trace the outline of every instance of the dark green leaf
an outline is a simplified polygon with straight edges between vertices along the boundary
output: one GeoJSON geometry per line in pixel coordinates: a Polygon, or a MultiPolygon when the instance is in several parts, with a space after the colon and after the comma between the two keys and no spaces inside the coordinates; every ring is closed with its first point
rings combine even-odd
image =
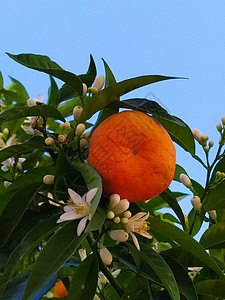
{"type": "Polygon", "coordinates": [[[2,213],[0,217],[0,229],[1,227],[0,236],[0,248],[3,247],[11,235],[13,231],[22,217],[28,205],[37,191],[40,187],[42,183],[34,183],[27,186],[23,187],[16,192],[14,194],[9,201],[2,213]]]}
{"type": "Polygon", "coordinates": [[[57,99],[58,91],[58,87],[53,77],[50,74],[50,81],[51,83],[48,94],[48,99],[47,104],[50,105],[54,105],[58,103],[56,103],[57,99]]]}
{"type": "Polygon", "coordinates": [[[179,292],[174,276],[171,270],[165,261],[160,254],[150,248],[143,245],[141,247],[141,251],[137,250],[133,245],[129,245],[130,250],[132,251],[133,256],[133,252],[140,256],[151,267],[162,282],[162,283],[165,287],[170,295],[171,299],[180,299],[179,292]]]}
{"type": "MultiPolygon", "coordinates": [[[[205,295],[215,297],[217,297],[221,299],[224,299],[225,295],[225,281],[223,280],[206,280],[196,284],[196,289],[197,293],[201,295],[205,295]]],[[[213,299],[215,299],[214,297],[213,299]]]]}
{"type": "Polygon", "coordinates": [[[210,228],[205,231],[201,238],[200,242],[205,249],[224,248],[225,248],[225,222],[220,222],[222,223],[217,223],[210,226],[210,228]]]}
{"type": "Polygon", "coordinates": [[[151,75],[149,76],[142,76],[122,81],[102,90],[98,93],[93,96],[91,101],[85,106],[80,119],[80,122],[83,122],[87,120],[98,111],[102,109],[113,101],[117,99],[121,96],[131,91],[143,86],[156,82],[169,79],[175,79],[175,77],[169,77],[157,75],[151,75]]]}
{"type": "Polygon", "coordinates": [[[191,130],[186,123],[185,123],[180,119],[174,116],[172,116],[173,120],[171,123],[171,120],[160,117],[154,117],[168,132],[173,140],[175,142],[180,146],[186,151],[190,152],[193,156],[195,153],[195,147],[194,138],[191,130]],[[181,127],[180,123],[184,124],[181,127]]]}
{"type": "Polygon", "coordinates": [[[105,88],[109,87],[116,83],[116,80],[111,70],[108,65],[104,59],[102,59],[104,64],[105,70],[105,88]]]}
{"type": "Polygon", "coordinates": [[[93,58],[91,54],[90,57],[90,62],[88,70],[86,74],[78,75],[78,76],[82,82],[83,83],[84,83],[88,86],[86,87],[91,87],[95,79],[97,73],[95,63],[93,58]]]}
{"type": "Polygon", "coordinates": [[[11,103],[13,102],[17,102],[18,100],[18,96],[16,92],[7,90],[3,88],[3,89],[0,90],[0,94],[4,94],[3,95],[7,103],[7,105],[13,104],[11,103]]]}
{"type": "Polygon", "coordinates": [[[32,107],[22,106],[17,106],[8,110],[4,111],[0,116],[0,124],[4,123],[4,122],[21,118],[24,118],[30,116],[37,116],[48,117],[60,120],[64,122],[65,122],[65,120],[59,111],[55,108],[51,106],[47,105],[37,105],[32,107]]]}
{"type": "Polygon", "coordinates": [[[180,229],[175,226],[161,220],[155,217],[151,216],[149,217],[150,223],[150,225],[153,230],[160,233],[169,238],[170,238],[180,244],[184,249],[192,254],[200,261],[204,264],[206,265],[213,270],[223,279],[224,277],[216,263],[214,261],[208,254],[200,244],[186,233],[184,232],[180,229]]]}
{"type": "Polygon", "coordinates": [[[184,168],[177,164],[176,165],[174,177],[173,181],[174,180],[175,180],[179,182],[180,182],[180,174],[182,174],[182,173],[187,175],[186,170],[185,172],[184,168]]]}
{"type": "Polygon", "coordinates": [[[66,102],[61,104],[58,106],[58,110],[63,116],[65,118],[71,115],[72,115],[74,107],[77,106],[82,106],[82,103],[80,97],[76,97],[76,98],[70,100],[66,102]]]}
{"type": "Polygon", "coordinates": [[[1,283],[0,297],[4,291],[4,290],[12,276],[18,265],[23,259],[26,255],[28,253],[37,245],[41,243],[44,239],[59,226],[56,222],[59,217],[58,216],[54,216],[48,218],[30,230],[27,235],[23,238],[21,242],[16,248],[10,256],[8,260],[4,270],[4,274],[1,283]]]}
{"type": "Polygon", "coordinates": [[[81,262],[72,278],[71,284],[69,289],[68,300],[92,300],[94,297],[96,289],[98,278],[98,258],[93,254],[88,256],[85,260],[81,262]]]}
{"type": "Polygon", "coordinates": [[[81,81],[76,75],[70,72],[64,70],[57,64],[51,60],[46,56],[31,54],[24,54],[14,55],[7,53],[6,53],[8,56],[17,62],[29,68],[31,68],[48,74],[58,78],[67,83],[78,93],[81,97],[83,93],[83,89],[81,81]]]}
{"type": "Polygon", "coordinates": [[[74,221],[68,222],[58,231],[52,237],[45,246],[37,260],[29,278],[28,279],[27,285],[24,293],[23,300],[32,300],[35,296],[44,286],[51,278],[64,264],[71,256],[80,244],[85,237],[85,233],[80,236],[76,236],[76,230],[77,220],[74,221]]]}
{"type": "Polygon", "coordinates": [[[176,199],[176,198],[173,197],[173,195],[169,189],[167,189],[160,194],[160,195],[164,201],[168,203],[168,204],[173,210],[176,214],[180,221],[184,229],[185,230],[186,230],[185,219],[184,220],[184,215],[181,208],[176,199]]]}
{"type": "Polygon", "coordinates": [[[209,189],[209,190],[204,203],[205,210],[208,211],[216,209],[225,209],[225,183],[224,181],[221,183],[216,187],[212,189],[209,189]]]}
{"type": "Polygon", "coordinates": [[[25,142],[22,144],[13,145],[3,149],[0,152],[0,162],[2,162],[7,159],[11,157],[20,157],[22,154],[31,152],[32,151],[35,149],[39,149],[44,148],[44,138],[39,136],[34,136],[36,137],[32,137],[29,141],[25,142]]]}
{"type": "Polygon", "coordinates": [[[17,80],[11,77],[10,78],[12,81],[12,85],[11,85],[8,87],[7,88],[8,90],[16,92],[17,96],[17,102],[26,103],[27,99],[28,101],[29,96],[24,86],[17,80]]]}
{"type": "Polygon", "coordinates": [[[3,88],[3,77],[1,71],[0,73],[0,90],[4,89],[3,88]]]}

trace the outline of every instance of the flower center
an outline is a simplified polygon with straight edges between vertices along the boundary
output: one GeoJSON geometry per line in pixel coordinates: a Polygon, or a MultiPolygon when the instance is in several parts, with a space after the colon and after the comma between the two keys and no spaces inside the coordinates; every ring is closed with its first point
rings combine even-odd
{"type": "Polygon", "coordinates": [[[142,226],[142,230],[146,232],[147,231],[150,229],[149,222],[144,222],[142,226]]]}
{"type": "Polygon", "coordinates": [[[85,210],[84,206],[82,205],[75,205],[74,208],[75,213],[78,214],[83,214],[85,210]]]}
{"type": "Polygon", "coordinates": [[[69,199],[68,201],[68,205],[72,205],[73,207],[74,203],[72,200],[72,199],[69,199]]]}

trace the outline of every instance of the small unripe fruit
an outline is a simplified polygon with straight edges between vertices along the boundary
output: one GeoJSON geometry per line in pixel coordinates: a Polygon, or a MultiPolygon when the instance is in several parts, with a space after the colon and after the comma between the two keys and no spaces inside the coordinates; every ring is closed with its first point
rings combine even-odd
{"type": "Polygon", "coordinates": [[[85,131],[86,127],[85,124],[81,123],[77,125],[75,133],[77,133],[75,134],[79,136],[85,131]]]}
{"type": "Polygon", "coordinates": [[[83,149],[85,148],[87,144],[87,140],[85,139],[81,139],[80,142],[80,148],[83,149]]]}
{"type": "Polygon", "coordinates": [[[118,216],[114,218],[113,221],[115,224],[119,224],[120,222],[120,216],[119,218],[118,216]]]}
{"type": "Polygon", "coordinates": [[[115,240],[119,242],[123,242],[127,241],[129,236],[128,233],[123,230],[114,230],[109,233],[111,234],[109,234],[112,239],[115,240]]]}
{"type": "Polygon", "coordinates": [[[65,144],[67,141],[67,135],[58,135],[58,142],[61,144],[65,144]]]}
{"type": "Polygon", "coordinates": [[[182,173],[181,175],[180,173],[180,182],[184,184],[185,186],[189,188],[192,187],[192,184],[190,179],[187,175],[182,173]]]}
{"type": "Polygon", "coordinates": [[[43,178],[43,183],[45,184],[49,184],[47,185],[52,184],[54,183],[54,180],[55,176],[53,175],[45,175],[43,178]]]}
{"type": "Polygon", "coordinates": [[[223,125],[225,125],[225,117],[224,115],[221,119],[223,125]]]}
{"type": "Polygon", "coordinates": [[[54,141],[53,138],[49,137],[45,139],[45,143],[47,146],[51,146],[54,145],[54,141]]]}
{"type": "Polygon", "coordinates": [[[28,99],[27,102],[27,104],[29,107],[36,106],[36,99],[28,99]]]}
{"type": "Polygon", "coordinates": [[[113,211],[108,211],[107,214],[106,218],[108,219],[112,219],[116,216],[115,215],[113,211]]]}
{"type": "Polygon", "coordinates": [[[101,90],[103,86],[105,81],[104,76],[101,75],[97,77],[94,82],[93,87],[94,88],[95,88],[99,91],[101,90]]]}
{"type": "Polygon", "coordinates": [[[75,106],[73,110],[73,112],[74,120],[77,121],[80,117],[83,110],[84,109],[80,106],[75,106]]]}
{"type": "Polygon", "coordinates": [[[101,260],[102,260],[104,264],[109,265],[111,265],[113,259],[111,254],[107,248],[105,247],[100,249],[100,254],[101,260]]]}
{"type": "Polygon", "coordinates": [[[218,131],[222,131],[222,126],[219,122],[216,126],[216,127],[218,131]]]}
{"type": "Polygon", "coordinates": [[[82,83],[83,89],[83,96],[82,94],[83,98],[86,94],[87,92],[87,85],[84,83],[82,83]]]}
{"type": "Polygon", "coordinates": [[[132,215],[130,211],[126,210],[128,211],[126,211],[123,213],[123,217],[125,217],[129,219],[132,215]]]}

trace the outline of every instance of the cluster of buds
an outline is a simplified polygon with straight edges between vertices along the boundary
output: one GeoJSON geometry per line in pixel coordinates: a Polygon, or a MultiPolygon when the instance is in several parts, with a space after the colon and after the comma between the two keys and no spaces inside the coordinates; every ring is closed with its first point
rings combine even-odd
{"type": "Polygon", "coordinates": [[[220,145],[223,146],[225,142],[225,116],[224,116],[221,118],[222,124],[220,123],[217,124],[216,127],[220,134],[220,145]]]}
{"type": "Polygon", "coordinates": [[[192,132],[194,137],[196,141],[198,141],[199,144],[202,145],[203,148],[206,153],[208,153],[210,149],[214,144],[214,142],[213,141],[209,141],[207,146],[207,142],[209,139],[209,137],[205,135],[202,135],[201,131],[198,129],[193,129],[192,132]]]}
{"type": "Polygon", "coordinates": [[[216,187],[218,185],[224,180],[225,180],[225,173],[223,172],[217,171],[215,175],[215,178],[213,182],[210,186],[211,189],[216,187]]]}
{"type": "Polygon", "coordinates": [[[99,92],[103,88],[105,81],[104,76],[98,76],[95,80],[93,86],[93,87],[88,88],[88,92],[94,95],[95,94],[99,92]]]}
{"type": "Polygon", "coordinates": [[[60,123],[59,128],[62,129],[64,131],[69,131],[70,127],[71,129],[70,122],[66,122],[61,124],[60,123]]]}
{"type": "Polygon", "coordinates": [[[127,224],[128,221],[128,217],[131,217],[131,212],[126,210],[129,208],[129,201],[126,199],[120,199],[120,196],[117,194],[112,194],[109,199],[109,206],[107,214],[107,219],[112,220],[116,224],[122,223],[123,224],[127,224]]]}

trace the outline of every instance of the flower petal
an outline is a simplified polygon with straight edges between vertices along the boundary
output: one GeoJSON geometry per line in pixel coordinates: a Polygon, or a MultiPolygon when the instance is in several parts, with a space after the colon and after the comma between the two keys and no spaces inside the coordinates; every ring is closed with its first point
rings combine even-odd
{"type": "Polygon", "coordinates": [[[149,239],[150,239],[154,238],[147,232],[139,232],[141,233],[137,232],[139,234],[149,239]]]}
{"type": "Polygon", "coordinates": [[[82,196],[82,198],[86,203],[90,205],[98,190],[98,188],[94,188],[90,190],[88,192],[82,196]]]}
{"type": "Polygon", "coordinates": [[[79,194],[78,194],[74,191],[72,189],[68,189],[68,192],[72,200],[75,204],[79,205],[83,203],[83,201],[79,194]]]}
{"type": "Polygon", "coordinates": [[[57,223],[65,221],[78,219],[83,218],[83,215],[79,214],[77,214],[73,211],[69,211],[71,212],[67,212],[61,215],[60,218],[57,222],[57,223]]]}
{"type": "Polygon", "coordinates": [[[131,232],[128,233],[130,234],[135,245],[138,250],[140,250],[140,247],[137,237],[131,232]]]}
{"type": "Polygon", "coordinates": [[[84,230],[86,225],[86,223],[88,219],[88,217],[83,217],[85,218],[82,218],[77,227],[77,234],[79,237],[84,230]]]}
{"type": "Polygon", "coordinates": [[[115,214],[120,214],[128,209],[130,204],[128,200],[127,199],[124,199],[120,200],[120,201],[113,210],[115,214]]]}

